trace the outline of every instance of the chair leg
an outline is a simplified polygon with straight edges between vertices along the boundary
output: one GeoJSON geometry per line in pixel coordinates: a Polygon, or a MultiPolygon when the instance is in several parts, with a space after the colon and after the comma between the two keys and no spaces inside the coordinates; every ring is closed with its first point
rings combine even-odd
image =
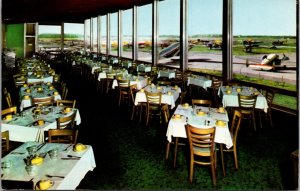
{"type": "Polygon", "coordinates": [[[216,185],[216,179],[215,166],[213,161],[211,164],[212,181],[214,186],[216,185]]]}
{"type": "Polygon", "coordinates": [[[253,124],[254,130],[255,132],[256,130],[256,125],[255,114],[253,112],[252,117],[253,124]]]}
{"type": "Polygon", "coordinates": [[[131,120],[133,120],[135,112],[135,105],[133,105],[132,110],[131,120]]]}
{"type": "MultiPolygon", "coordinates": [[[[194,164],[194,163],[192,159],[191,160],[190,165],[190,167],[189,180],[191,184],[193,180],[194,164]]],[[[193,157],[192,155],[191,157],[193,157]]]]}
{"type": "Polygon", "coordinates": [[[175,138],[174,149],[174,164],[173,165],[175,169],[176,166],[177,157],[178,143],[178,137],[175,138]]]}
{"type": "Polygon", "coordinates": [[[223,175],[225,178],[226,174],[224,160],[223,145],[224,144],[220,144],[220,149],[221,159],[222,167],[223,175]]]}
{"type": "Polygon", "coordinates": [[[270,121],[270,125],[273,129],[274,125],[273,127],[273,123],[271,111],[269,108],[267,115],[268,115],[269,123],[270,121]]]}
{"type": "Polygon", "coordinates": [[[238,169],[238,164],[237,151],[235,145],[233,148],[234,155],[235,167],[237,171],[238,169]]]}
{"type": "Polygon", "coordinates": [[[166,150],[166,154],[165,159],[168,159],[169,155],[170,146],[170,142],[168,142],[167,145],[166,150]]]}

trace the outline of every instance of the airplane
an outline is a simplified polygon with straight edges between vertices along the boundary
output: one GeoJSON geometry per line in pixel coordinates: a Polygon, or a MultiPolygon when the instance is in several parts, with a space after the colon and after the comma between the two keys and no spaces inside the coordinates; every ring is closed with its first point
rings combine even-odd
{"type": "Polygon", "coordinates": [[[283,56],[280,60],[278,54],[270,54],[268,55],[264,55],[262,58],[262,59],[261,63],[257,64],[249,64],[248,62],[248,58],[246,61],[246,67],[248,67],[255,70],[268,71],[286,70],[294,70],[297,68],[295,67],[288,67],[285,65],[281,65],[282,61],[289,60],[289,59],[284,53],[283,56]]]}
{"type": "Polygon", "coordinates": [[[243,44],[245,48],[245,52],[249,53],[253,51],[251,50],[255,47],[259,47],[259,44],[263,42],[261,41],[253,41],[253,39],[246,39],[248,40],[244,40],[243,43],[243,44]]]}

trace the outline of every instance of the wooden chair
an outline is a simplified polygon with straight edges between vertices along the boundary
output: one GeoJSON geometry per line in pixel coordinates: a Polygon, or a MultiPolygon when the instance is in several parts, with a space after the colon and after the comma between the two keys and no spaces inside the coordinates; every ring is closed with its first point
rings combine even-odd
{"type": "Polygon", "coordinates": [[[8,107],[12,107],[13,105],[10,93],[8,91],[5,95],[5,97],[7,104],[8,107]]]}
{"type": "Polygon", "coordinates": [[[162,92],[160,92],[154,93],[145,91],[147,102],[147,115],[146,124],[147,126],[149,121],[150,115],[152,116],[154,114],[159,115],[161,121],[161,102],[162,92]]]}
{"type": "Polygon", "coordinates": [[[62,100],[66,100],[67,99],[68,91],[69,91],[66,85],[63,87],[62,95],[61,96],[62,100]]]}
{"type": "Polygon", "coordinates": [[[192,99],[192,104],[193,108],[195,106],[200,106],[211,107],[212,105],[212,101],[210,100],[196,99],[192,99]]]}
{"type": "Polygon", "coordinates": [[[111,89],[112,91],[112,87],[113,81],[115,78],[115,74],[113,73],[107,73],[107,78],[105,79],[106,81],[106,93],[108,93],[111,89]]]}
{"type": "Polygon", "coordinates": [[[233,146],[229,149],[223,149],[223,144],[220,144],[221,159],[222,165],[223,175],[226,176],[224,160],[224,156],[223,152],[233,152],[234,156],[235,168],[238,169],[238,165],[237,150],[237,142],[238,134],[240,127],[242,118],[242,114],[240,111],[236,110],[235,109],[234,113],[230,128],[230,132],[233,142],[233,146]]]}
{"type": "Polygon", "coordinates": [[[139,114],[139,122],[141,122],[141,120],[143,112],[146,113],[147,107],[147,103],[145,102],[139,102],[136,106],[134,102],[135,102],[135,97],[138,90],[137,91],[136,86],[130,86],[130,92],[131,90],[130,94],[132,103],[132,111],[131,120],[133,120],[135,115],[138,114],[139,114]]]}
{"type": "Polygon", "coordinates": [[[6,109],[3,109],[2,112],[2,116],[10,114],[14,115],[13,114],[15,115],[17,112],[17,107],[15,106],[13,106],[6,109]]]}
{"type": "Polygon", "coordinates": [[[267,101],[268,107],[267,113],[266,113],[262,110],[260,110],[258,109],[260,121],[260,126],[262,129],[262,116],[265,116],[267,120],[270,124],[271,127],[273,127],[272,112],[271,113],[272,109],[272,108],[274,97],[276,93],[274,90],[266,90],[264,94],[265,97],[267,101]]]}
{"type": "Polygon", "coordinates": [[[130,81],[128,80],[122,80],[118,79],[117,82],[118,83],[119,95],[118,105],[120,106],[121,104],[122,99],[124,101],[122,102],[127,102],[129,105],[130,101],[130,97],[131,99],[130,92],[131,94],[130,89],[130,81]]]}
{"type": "Polygon", "coordinates": [[[49,96],[51,97],[39,98],[32,98],[33,105],[43,105],[48,106],[53,105],[54,101],[54,96],[49,96]]]}
{"type": "Polygon", "coordinates": [[[2,154],[6,153],[10,151],[10,143],[9,136],[9,132],[7,129],[5,132],[4,130],[1,134],[3,135],[1,135],[2,139],[1,141],[2,149],[2,154]]]}
{"type": "Polygon", "coordinates": [[[72,111],[74,112],[70,115],[64,116],[56,119],[57,123],[57,129],[73,129],[75,125],[75,123],[76,111],[72,111]]]}
{"type": "Polygon", "coordinates": [[[66,143],[75,144],[77,143],[78,131],[77,129],[49,129],[48,132],[48,142],[53,143],[66,143]]]}
{"type": "Polygon", "coordinates": [[[218,95],[218,91],[221,86],[222,86],[222,81],[216,78],[213,78],[212,81],[212,85],[209,89],[211,93],[211,95],[213,98],[214,104],[213,102],[214,107],[218,107],[222,106],[222,104],[219,96],[218,95]]]}
{"type": "Polygon", "coordinates": [[[207,165],[211,166],[211,173],[212,181],[213,185],[216,185],[216,156],[214,139],[215,135],[215,127],[209,128],[197,128],[192,126],[188,124],[186,127],[187,136],[189,141],[190,155],[190,170],[189,179],[191,183],[193,181],[194,165],[195,164],[203,165],[207,165]],[[204,160],[204,158],[210,160],[204,160]]]}
{"type": "Polygon", "coordinates": [[[253,124],[254,131],[256,131],[255,111],[255,107],[257,98],[257,95],[246,95],[238,94],[239,110],[242,114],[242,119],[251,120],[253,124]]]}
{"type": "Polygon", "coordinates": [[[76,102],[76,100],[57,100],[56,102],[56,106],[60,106],[67,107],[75,108],[76,102]]]}

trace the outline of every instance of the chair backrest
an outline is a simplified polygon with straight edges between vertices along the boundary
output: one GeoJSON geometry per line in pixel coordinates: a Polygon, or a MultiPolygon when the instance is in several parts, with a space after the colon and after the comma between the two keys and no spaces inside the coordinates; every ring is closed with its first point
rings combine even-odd
{"type": "Polygon", "coordinates": [[[61,98],[64,100],[68,99],[67,98],[68,92],[69,91],[67,87],[66,88],[66,84],[63,88],[63,90],[61,98]]]}
{"type": "Polygon", "coordinates": [[[162,92],[160,92],[154,93],[145,91],[147,102],[149,106],[149,104],[153,105],[153,104],[157,105],[161,105],[161,102],[162,92]]]}
{"type": "Polygon", "coordinates": [[[242,114],[239,110],[235,110],[233,116],[233,118],[231,124],[230,131],[233,139],[233,143],[236,144],[238,132],[240,128],[242,119],[242,114]]]}
{"type": "Polygon", "coordinates": [[[53,105],[54,101],[54,96],[49,96],[51,97],[39,98],[32,98],[32,101],[34,105],[53,105]]]}
{"type": "Polygon", "coordinates": [[[9,132],[7,129],[5,132],[4,130],[1,134],[3,135],[1,135],[2,141],[1,140],[2,146],[2,153],[4,152],[8,152],[10,149],[9,133],[9,132]]]}
{"type": "MultiPolygon", "coordinates": [[[[214,147],[215,127],[207,128],[198,128],[193,126],[189,124],[187,124],[186,127],[187,134],[189,142],[191,155],[206,156],[214,156],[214,147]]],[[[197,162],[195,161],[195,163],[199,163],[197,162]]]]}
{"type": "Polygon", "coordinates": [[[192,104],[193,106],[197,105],[198,106],[202,106],[211,107],[212,103],[212,101],[210,100],[196,99],[192,99],[192,104]]]}
{"type": "Polygon", "coordinates": [[[254,110],[255,108],[257,97],[257,95],[246,95],[238,94],[238,98],[239,106],[241,109],[254,110]]]}
{"type": "Polygon", "coordinates": [[[73,129],[73,128],[75,124],[76,110],[72,112],[72,114],[58,118],[56,119],[57,123],[57,129],[73,129]]]}
{"type": "Polygon", "coordinates": [[[65,143],[76,144],[78,135],[78,130],[72,129],[49,129],[48,132],[48,141],[51,143],[65,143]]]}
{"type": "Polygon", "coordinates": [[[130,85],[130,81],[128,80],[119,79],[117,80],[118,86],[120,89],[124,88],[128,88],[130,85]]]}
{"type": "Polygon", "coordinates": [[[9,114],[16,114],[17,112],[17,107],[15,106],[11,107],[8,107],[10,108],[4,109],[2,111],[2,116],[9,114]]]}
{"type": "Polygon", "coordinates": [[[57,107],[58,106],[68,107],[75,108],[76,104],[76,100],[57,100],[56,103],[57,107]]]}
{"type": "Polygon", "coordinates": [[[265,95],[266,101],[267,99],[268,107],[270,108],[272,106],[274,97],[276,92],[272,90],[266,90],[265,95]]]}
{"type": "Polygon", "coordinates": [[[106,76],[107,74],[107,79],[114,79],[115,77],[115,73],[107,73],[106,76]]]}
{"type": "Polygon", "coordinates": [[[10,93],[8,91],[5,95],[5,98],[7,102],[7,106],[10,107],[14,106],[13,105],[10,93]]]}

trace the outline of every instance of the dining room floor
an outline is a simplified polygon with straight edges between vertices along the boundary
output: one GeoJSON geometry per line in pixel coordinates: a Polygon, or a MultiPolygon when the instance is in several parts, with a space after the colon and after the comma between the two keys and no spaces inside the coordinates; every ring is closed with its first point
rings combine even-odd
{"type": "Polygon", "coordinates": [[[96,161],[96,168],[86,174],[77,189],[100,190],[139,190],[143,189],[152,190],[229,190],[290,190],[295,189],[294,180],[292,152],[298,148],[298,117],[274,111],[273,116],[275,127],[270,129],[265,122],[262,129],[258,126],[256,133],[245,123],[241,128],[238,140],[238,150],[239,170],[235,170],[232,154],[227,154],[225,158],[226,164],[226,177],[223,177],[219,159],[217,169],[217,186],[212,186],[209,167],[201,166],[195,166],[194,179],[193,183],[189,183],[188,179],[189,167],[189,158],[187,146],[179,147],[177,167],[173,168],[173,153],[171,148],[170,158],[166,160],[165,155],[167,141],[166,136],[166,125],[154,120],[146,127],[144,120],[140,123],[138,119],[130,120],[131,108],[124,104],[118,107],[115,94],[111,92],[107,94],[96,91],[96,86],[76,76],[62,74],[62,79],[67,82],[69,90],[68,99],[76,99],[82,122],[79,127],[79,133],[78,142],[85,144],[92,145],[96,161]]]}

